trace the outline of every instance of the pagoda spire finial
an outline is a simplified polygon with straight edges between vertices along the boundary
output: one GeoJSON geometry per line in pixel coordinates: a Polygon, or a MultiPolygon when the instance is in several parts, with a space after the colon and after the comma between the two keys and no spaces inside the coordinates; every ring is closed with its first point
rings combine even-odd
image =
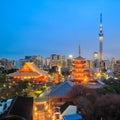
{"type": "Polygon", "coordinates": [[[78,55],[81,56],[81,53],[80,44],[79,47],[78,55]]]}

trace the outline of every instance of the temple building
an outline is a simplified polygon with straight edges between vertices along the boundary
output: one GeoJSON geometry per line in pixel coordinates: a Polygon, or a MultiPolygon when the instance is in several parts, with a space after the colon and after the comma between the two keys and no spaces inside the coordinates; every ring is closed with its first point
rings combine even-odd
{"type": "Polygon", "coordinates": [[[47,82],[48,80],[48,75],[45,71],[41,70],[32,62],[26,62],[17,72],[11,73],[6,76],[11,77],[16,81],[19,80],[30,80],[30,79],[34,81],[35,82],[47,82]]]}
{"type": "Polygon", "coordinates": [[[81,57],[80,52],[80,46],[79,49],[79,56],[78,57],[73,59],[73,66],[72,75],[72,79],[76,82],[83,83],[87,83],[90,79],[90,74],[89,70],[86,65],[87,60],[85,58],[81,57]]]}

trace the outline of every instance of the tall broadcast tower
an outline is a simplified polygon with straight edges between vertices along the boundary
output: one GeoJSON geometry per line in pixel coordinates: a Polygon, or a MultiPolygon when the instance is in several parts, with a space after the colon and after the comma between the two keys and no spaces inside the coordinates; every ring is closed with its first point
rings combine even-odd
{"type": "Polygon", "coordinates": [[[99,46],[99,57],[100,66],[101,68],[101,64],[103,59],[103,45],[102,40],[103,42],[103,37],[102,28],[103,30],[102,21],[102,14],[100,14],[100,27],[99,40],[100,41],[99,46]]]}

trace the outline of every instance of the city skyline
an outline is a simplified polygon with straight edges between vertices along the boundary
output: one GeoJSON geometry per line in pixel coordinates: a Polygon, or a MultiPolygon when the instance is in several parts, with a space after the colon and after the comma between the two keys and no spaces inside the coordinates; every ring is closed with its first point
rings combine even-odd
{"type": "Polygon", "coordinates": [[[0,51],[0,58],[6,57],[12,59],[18,59],[22,58],[27,55],[40,55],[44,57],[48,57],[52,54],[59,54],[67,56],[71,53],[74,57],[78,56],[78,48],[80,44],[81,50],[81,55],[88,59],[93,59],[93,52],[99,52],[99,33],[100,17],[100,13],[102,13],[103,19],[103,35],[104,33],[103,40],[103,51],[105,59],[110,59],[113,57],[119,59],[120,57],[119,53],[120,49],[120,33],[119,35],[120,27],[120,18],[118,12],[120,11],[119,4],[120,6],[120,1],[116,0],[115,1],[109,0],[96,0],[98,1],[93,0],[89,1],[90,0],[80,0],[82,1],[76,0],[77,1],[71,0],[63,0],[59,1],[53,0],[43,0],[39,1],[39,0],[34,1],[32,0],[27,1],[21,0],[22,1],[11,0],[13,1],[5,0],[7,1],[1,0],[0,3],[1,18],[0,21],[0,42],[1,40],[0,46],[1,50],[0,51]]]}

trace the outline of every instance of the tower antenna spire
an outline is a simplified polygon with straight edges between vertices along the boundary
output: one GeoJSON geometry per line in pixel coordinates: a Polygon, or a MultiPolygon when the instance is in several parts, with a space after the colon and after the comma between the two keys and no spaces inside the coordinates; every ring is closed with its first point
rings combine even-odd
{"type": "Polygon", "coordinates": [[[100,24],[102,24],[102,12],[100,15],[100,24]]]}
{"type": "Polygon", "coordinates": [[[79,46],[78,55],[81,56],[81,52],[80,45],[79,46]]]}

